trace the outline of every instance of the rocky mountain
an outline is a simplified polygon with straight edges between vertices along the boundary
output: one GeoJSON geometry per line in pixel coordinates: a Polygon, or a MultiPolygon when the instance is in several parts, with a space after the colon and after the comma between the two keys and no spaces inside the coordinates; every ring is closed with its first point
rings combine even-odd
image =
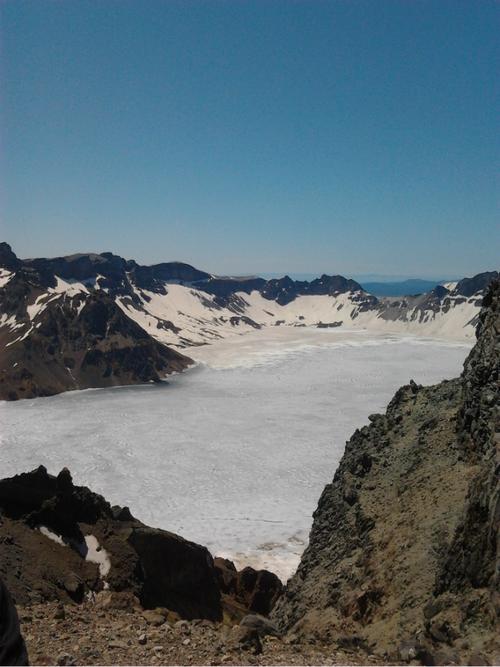
{"type": "MultiPolygon", "coordinates": [[[[190,359],[154,339],[120,309],[111,295],[105,290],[82,290],[73,288],[73,277],[63,283],[43,261],[20,262],[5,244],[1,250],[3,287],[0,291],[1,326],[0,331],[1,360],[0,369],[0,399],[12,400],[54,394],[65,390],[112,386],[144,382],[156,382],[169,373],[182,370],[192,363],[190,359]]],[[[86,272],[91,260],[86,256],[75,260],[75,273],[86,272]]],[[[63,273],[69,274],[63,265],[63,273]]]]}
{"type": "Polygon", "coordinates": [[[484,273],[457,283],[436,287],[426,294],[398,299],[378,298],[368,293],[356,282],[338,275],[321,277],[311,281],[294,281],[288,276],[278,279],[217,277],[186,264],[174,262],[143,266],[110,253],[74,255],[49,259],[19,259],[6,242],[0,245],[0,400],[53,394],[70,389],[157,381],[174,371],[180,371],[192,362],[179,351],[213,342],[227,336],[269,326],[290,326],[341,327],[466,339],[472,336],[485,290],[497,272],[484,273]]]}
{"type": "MultiPolygon", "coordinates": [[[[347,444],[345,453],[332,481],[324,490],[314,515],[309,544],[299,566],[272,614],[282,630],[338,645],[360,646],[388,661],[434,664],[500,664],[500,515],[499,388],[500,366],[500,283],[495,281],[486,295],[477,328],[477,343],[466,360],[462,377],[427,388],[412,383],[399,389],[384,414],[371,415],[369,425],[357,430],[347,444]]],[[[475,290],[468,280],[463,290],[475,290]]]]}

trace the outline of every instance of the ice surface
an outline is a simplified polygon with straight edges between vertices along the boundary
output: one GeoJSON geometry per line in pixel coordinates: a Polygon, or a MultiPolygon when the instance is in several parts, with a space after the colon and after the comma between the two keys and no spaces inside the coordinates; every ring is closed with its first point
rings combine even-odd
{"type": "Polygon", "coordinates": [[[397,388],[411,379],[427,384],[458,375],[468,350],[467,345],[391,336],[303,329],[265,330],[197,349],[198,357],[204,361],[192,370],[171,378],[168,384],[72,392],[49,398],[0,403],[0,460],[3,477],[44,465],[54,474],[66,465],[72,472],[76,484],[84,484],[103,495],[113,504],[128,505],[135,516],[148,524],[168,529],[209,547],[214,555],[227,555],[241,564],[272,568],[284,579],[292,573],[306,544],[312,514],[325,483],[331,481],[347,438],[374,412],[383,410],[397,388]]]}

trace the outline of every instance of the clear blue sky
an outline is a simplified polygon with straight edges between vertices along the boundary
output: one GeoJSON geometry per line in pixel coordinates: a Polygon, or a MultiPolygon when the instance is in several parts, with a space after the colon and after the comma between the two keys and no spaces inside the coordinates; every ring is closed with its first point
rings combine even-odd
{"type": "Polygon", "coordinates": [[[500,252],[498,185],[495,172],[499,157],[498,90],[500,4],[483,0],[213,1],[5,0],[1,4],[1,172],[0,236],[21,256],[49,256],[79,251],[111,251],[144,262],[179,259],[218,273],[301,272],[374,273],[429,276],[467,275],[498,267],[500,252]]]}

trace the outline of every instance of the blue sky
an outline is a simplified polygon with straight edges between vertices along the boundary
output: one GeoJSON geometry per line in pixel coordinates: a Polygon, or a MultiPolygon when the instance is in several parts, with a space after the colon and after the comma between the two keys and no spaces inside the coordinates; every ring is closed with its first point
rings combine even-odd
{"type": "Polygon", "coordinates": [[[499,154],[498,125],[499,3],[478,0],[258,1],[65,0],[3,1],[1,5],[1,96],[0,235],[23,257],[109,250],[145,262],[179,259],[218,273],[288,272],[440,276],[467,275],[499,267],[498,184],[495,173],[499,154]]]}

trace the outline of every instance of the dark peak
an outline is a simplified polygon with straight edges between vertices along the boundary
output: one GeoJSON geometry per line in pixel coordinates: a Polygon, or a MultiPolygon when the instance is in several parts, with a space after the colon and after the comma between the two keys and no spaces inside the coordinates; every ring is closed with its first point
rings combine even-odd
{"type": "Polygon", "coordinates": [[[266,299],[275,300],[281,305],[285,305],[294,300],[297,296],[306,295],[334,295],[347,292],[363,292],[363,288],[355,281],[339,275],[329,276],[324,274],[319,278],[317,278],[310,282],[306,281],[294,281],[287,275],[279,279],[274,279],[267,281],[262,290],[262,294],[266,299]]]}
{"type": "Polygon", "coordinates": [[[226,298],[237,292],[244,292],[248,294],[255,290],[260,290],[266,285],[266,281],[262,278],[245,278],[241,279],[233,278],[217,278],[211,277],[204,282],[196,283],[195,287],[206,292],[222,298],[226,298]]]}
{"type": "Polygon", "coordinates": [[[276,284],[281,286],[284,287],[295,285],[296,281],[292,280],[290,276],[286,275],[281,278],[277,279],[273,279],[268,282],[271,284],[276,284]]]}
{"type": "Polygon", "coordinates": [[[128,270],[131,274],[132,279],[136,286],[142,289],[159,292],[164,291],[164,282],[170,282],[189,283],[202,282],[211,278],[210,274],[199,270],[188,264],[177,262],[162,263],[150,266],[142,266],[130,261],[128,270]]]}
{"type": "Polygon", "coordinates": [[[0,242],[0,267],[5,268],[11,270],[16,270],[20,267],[21,263],[20,261],[12,250],[11,246],[5,242],[0,242]]]}
{"type": "Polygon", "coordinates": [[[151,266],[152,271],[156,278],[166,280],[177,280],[187,282],[191,282],[210,279],[212,277],[209,273],[199,270],[189,264],[180,262],[168,262],[166,263],[161,263],[151,266]]]}
{"type": "Polygon", "coordinates": [[[39,271],[48,272],[67,280],[78,280],[82,281],[87,279],[94,278],[99,274],[107,278],[116,279],[122,278],[127,266],[126,260],[121,257],[108,252],[100,254],[90,253],[79,253],[66,256],[51,258],[44,258],[25,260],[25,264],[34,268],[39,271]]]}
{"type": "Polygon", "coordinates": [[[440,299],[441,299],[448,294],[449,294],[449,290],[445,287],[441,285],[435,285],[437,286],[433,288],[430,293],[436,296],[440,299]]]}
{"type": "Polygon", "coordinates": [[[310,283],[312,290],[314,287],[327,286],[330,294],[337,292],[358,291],[364,291],[362,286],[357,282],[353,280],[337,274],[333,275],[322,274],[321,277],[314,280],[310,283]]]}
{"type": "Polygon", "coordinates": [[[78,262],[84,260],[84,259],[92,263],[104,263],[106,260],[105,255],[107,254],[111,255],[111,253],[104,253],[100,254],[96,253],[75,253],[69,255],[50,258],[39,258],[46,261],[53,262],[57,262],[64,261],[68,263],[78,262]]]}
{"type": "Polygon", "coordinates": [[[478,292],[481,292],[487,289],[491,282],[499,277],[499,271],[491,271],[477,274],[471,278],[464,278],[458,282],[456,287],[453,292],[468,297],[472,296],[478,292]]]}

